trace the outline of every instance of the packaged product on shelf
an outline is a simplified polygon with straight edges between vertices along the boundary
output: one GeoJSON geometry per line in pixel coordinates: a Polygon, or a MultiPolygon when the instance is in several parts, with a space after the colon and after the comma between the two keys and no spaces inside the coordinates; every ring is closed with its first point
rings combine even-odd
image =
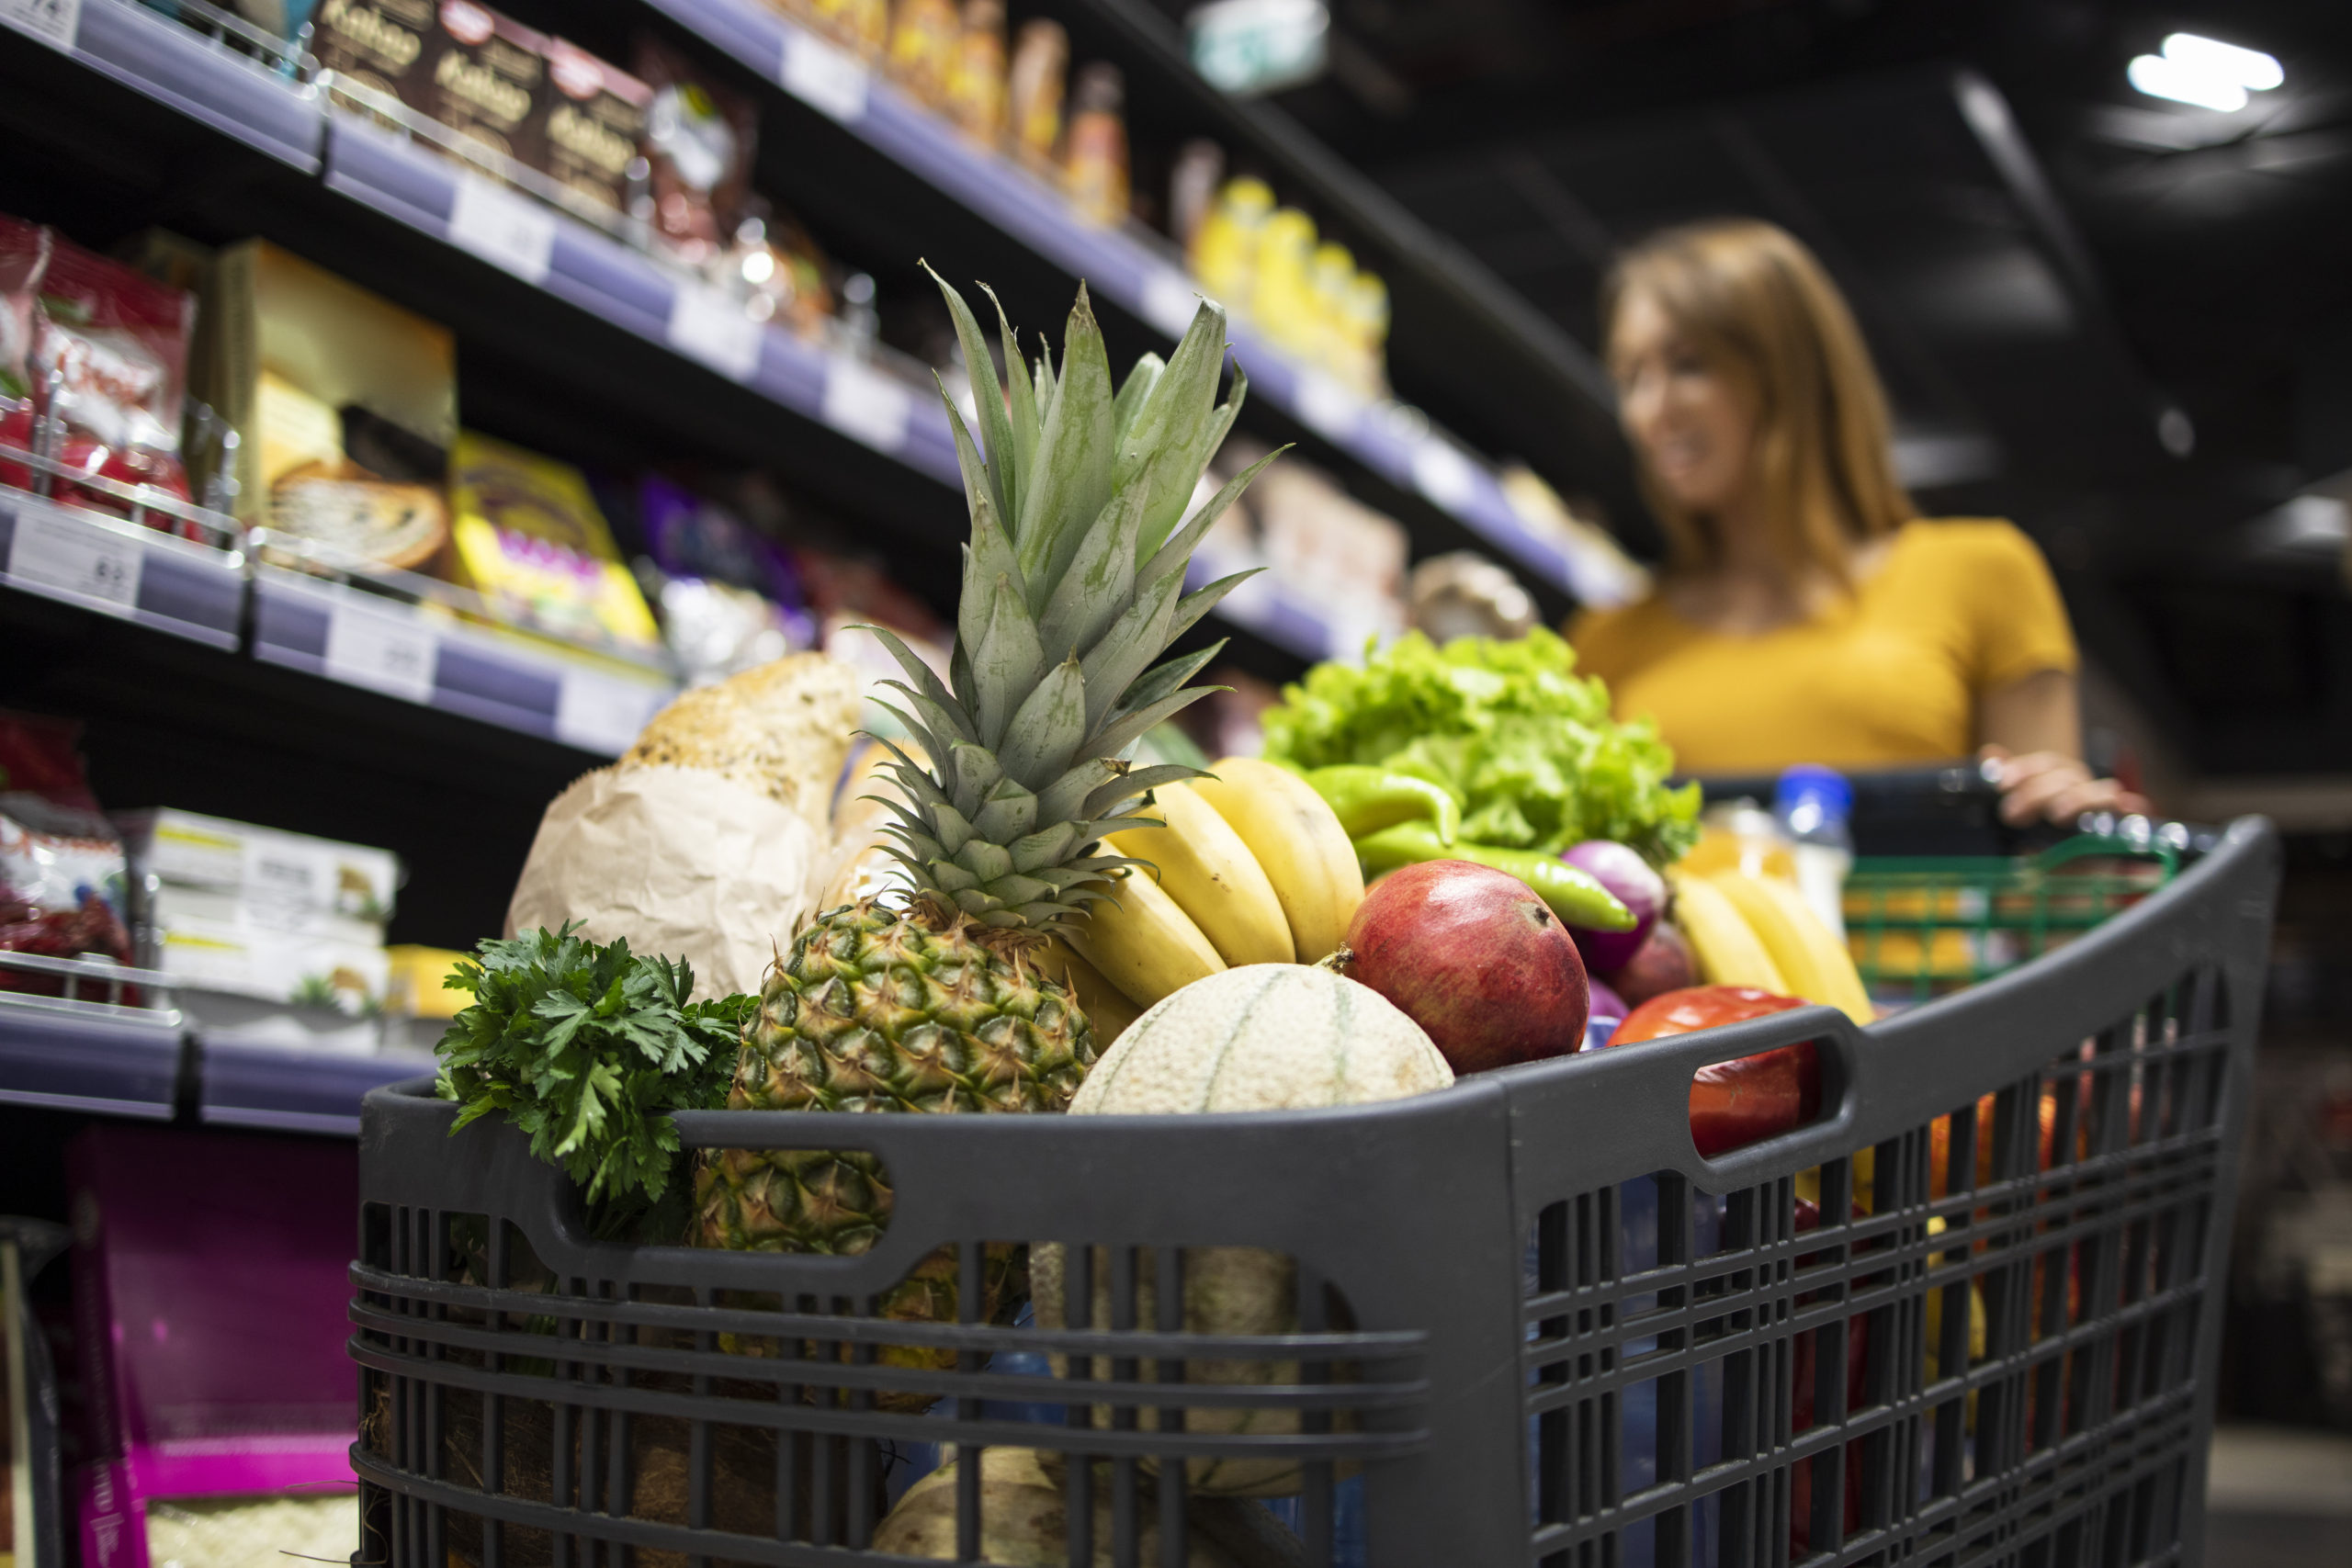
{"type": "Polygon", "coordinates": [[[1358,387],[1362,378],[1355,373],[1347,311],[1357,273],[1352,253],[1335,242],[1326,241],[1316,247],[1309,261],[1308,297],[1311,302],[1311,322],[1307,335],[1313,346],[1310,362],[1345,385],[1358,387]]]}
{"type": "Polygon", "coordinates": [[[1260,242],[1275,203],[1270,186],[1253,175],[1240,175],[1227,181],[1193,237],[1188,254],[1189,265],[1209,296],[1245,314],[1250,309],[1254,292],[1260,242]]]}
{"type": "Polygon", "coordinates": [[[1597,608],[1634,602],[1649,592],[1648,570],[1631,558],[1604,528],[1577,515],[1551,486],[1521,461],[1505,465],[1498,477],[1502,491],[1518,517],[1534,530],[1555,540],[1570,561],[1571,589],[1584,604],[1597,608]]]}
{"type": "Polygon", "coordinates": [[[1352,280],[1343,310],[1347,355],[1361,389],[1369,397],[1385,397],[1389,389],[1385,361],[1385,345],[1391,321],[1389,294],[1385,281],[1376,274],[1359,270],[1352,280]]]}
{"type": "Polygon", "coordinates": [[[1409,626],[1441,646],[1463,636],[1509,639],[1525,636],[1539,619],[1532,597],[1508,570],[1474,551],[1452,551],[1416,564],[1408,581],[1409,626]]]}
{"type": "Polygon", "coordinates": [[[537,139],[546,75],[545,37],[475,0],[325,0],[313,32],[311,47],[322,66],[367,87],[395,96],[411,110],[518,163],[534,167],[541,162],[537,139]]]}
{"type": "Polygon", "coordinates": [[[658,648],[659,631],[582,477],[573,467],[465,431],[452,446],[450,474],[454,580],[483,595],[495,614],[526,627],[594,642],[613,641],[635,651],[658,648]]]}
{"type": "Polygon", "coordinates": [[[546,37],[473,0],[438,0],[433,25],[421,34],[422,51],[401,79],[402,101],[441,124],[526,166],[543,166],[541,110],[547,73],[546,37]]]}
{"type": "Polygon", "coordinates": [[[888,75],[917,102],[933,110],[944,113],[949,107],[949,86],[956,68],[962,26],[954,0],[896,0],[885,67],[888,75]]]}
{"type": "MultiPolygon", "coordinates": [[[[0,710],[0,950],[63,958],[95,956],[129,964],[133,950],[126,923],[127,863],[119,834],[102,814],[88,786],[77,744],[80,726],[70,720],[0,710]]],[[[0,990],[57,995],[62,988],[53,978],[0,965],[0,990]]]]}
{"type": "Polygon", "coordinates": [[[1081,221],[1105,227],[1124,223],[1130,212],[1129,152],[1124,116],[1124,79],[1116,66],[1096,61],[1079,72],[1073,93],[1065,182],[1072,208],[1081,221]]]}
{"type": "Polygon", "coordinates": [[[1022,24],[1008,73],[1008,118],[1012,151],[1018,161],[1040,175],[1057,182],[1060,175],[1065,88],[1069,59],[1069,37],[1060,24],[1041,17],[1022,24]]]}
{"type": "MultiPolygon", "coordinates": [[[[179,446],[188,353],[196,319],[196,298],[73,243],[51,230],[0,217],[0,347],[6,355],[0,380],[0,440],[19,449],[31,446],[36,418],[46,413],[61,423],[62,440],[56,456],[74,474],[130,486],[150,486],[180,502],[190,497],[179,446]]],[[[125,502],[65,479],[55,486],[59,497],[117,513],[125,502]]],[[[24,487],[31,482],[30,470],[0,456],[0,480],[24,487]]]]}
{"type": "MultiPolygon", "coordinates": [[[[199,395],[245,437],[236,449],[234,513],[246,524],[264,524],[368,565],[417,569],[433,559],[446,544],[449,522],[439,479],[457,431],[455,345],[448,331],[266,241],[253,240],[220,251],[204,300],[209,322],[194,380],[199,395]]],[[[303,557],[278,550],[269,558],[282,564],[302,564],[303,557]]]]}
{"type": "Polygon", "coordinates": [[[963,12],[955,62],[947,87],[947,115],[967,138],[983,148],[997,149],[1004,137],[1008,85],[1008,62],[1003,0],[967,0],[963,12]]]}
{"type": "Polygon", "coordinates": [[[1255,324],[1279,348],[1297,357],[1311,358],[1315,347],[1317,313],[1311,289],[1311,267],[1317,235],[1314,220],[1298,209],[1283,207],[1269,213],[1259,233],[1250,286],[1249,314],[1255,324]]]}
{"type": "Polygon", "coordinates": [[[320,67],[372,90],[407,102],[402,80],[418,67],[425,50],[425,34],[435,28],[436,0],[323,0],[318,9],[309,46],[320,67]]]}
{"type": "Polygon", "coordinates": [[[746,293],[746,311],[753,320],[785,325],[806,338],[820,336],[834,307],[825,255],[797,220],[775,209],[765,198],[754,194],[744,200],[745,214],[736,227],[731,272],[746,293]]]}
{"type": "Polygon", "coordinates": [[[1330,628],[1334,656],[1357,657],[1366,637],[1391,637],[1403,630],[1405,574],[1410,539],[1400,524],[1349,497],[1329,475],[1295,457],[1271,468],[1253,487],[1262,549],[1273,577],[1312,597],[1330,628]]]}
{"type": "Polygon", "coordinates": [[[84,1563],[198,1567],[346,1558],[360,1529],[348,1450],[357,1436],[345,1348],[351,1219],[358,1198],[355,1151],[350,1142],[99,1122],[68,1147],[75,1332],[87,1414],[86,1461],[72,1474],[84,1563]]]}
{"type": "Polygon", "coordinates": [[[747,195],[756,135],[756,111],[743,96],[708,80],[686,57],[659,38],[641,34],[635,46],[636,73],[651,90],[641,146],[649,165],[648,219],[655,243],[688,265],[701,268],[718,255],[733,236],[747,195]]]}
{"type": "Polygon", "coordinates": [[[153,967],[180,977],[187,986],[267,1001],[364,1012],[380,1005],[390,972],[382,941],[400,878],[398,859],[391,852],[172,808],[153,808],[120,815],[130,853],[142,935],[153,967]]]}
{"type": "Polygon", "coordinates": [[[1179,152],[1170,173],[1168,214],[1169,234],[1191,259],[1203,227],[1216,205],[1225,165],[1224,150],[1215,142],[1202,138],[1186,142],[1179,152]]]}
{"type": "Polygon", "coordinates": [[[864,61],[878,63],[887,51],[890,28],[890,0],[766,0],[773,9],[806,21],[864,61]]]}
{"type": "MultiPolygon", "coordinates": [[[[0,793],[0,951],[63,958],[93,956],[130,963],[132,946],[121,914],[126,865],[122,845],[102,816],[53,805],[28,793],[0,793]]],[[[62,988],[52,978],[0,965],[0,990],[54,995],[62,988]]]]}
{"type": "Polygon", "coordinates": [[[401,879],[400,859],[391,852],[166,807],[117,814],[140,874],[179,888],[227,895],[275,922],[297,930],[314,916],[380,928],[390,918],[401,879]]]}
{"type": "Polygon", "coordinates": [[[818,626],[804,604],[799,580],[788,551],[761,536],[729,511],[654,476],[640,486],[640,513],[650,558],[647,587],[658,599],[664,639],[688,684],[707,683],[818,644],[818,626]]]}
{"type": "Polygon", "coordinates": [[[639,158],[652,92],[648,85],[560,38],[546,39],[547,90],[542,96],[543,121],[530,140],[540,154],[540,169],[563,187],[598,208],[617,214],[627,213],[632,194],[632,166],[639,158]]]}

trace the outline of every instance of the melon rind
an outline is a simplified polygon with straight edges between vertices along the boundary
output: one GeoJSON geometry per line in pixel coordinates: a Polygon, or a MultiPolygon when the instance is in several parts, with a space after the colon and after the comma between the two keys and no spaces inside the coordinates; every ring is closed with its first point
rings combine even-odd
{"type": "MultiPolygon", "coordinates": [[[[1453,1074],[1425,1032],[1376,991],[1329,971],[1298,964],[1258,964],[1227,970],[1183,987],[1146,1011],[1092,1068],[1071,1104],[1070,1114],[1160,1114],[1297,1110],[1374,1102],[1433,1091],[1452,1085],[1453,1074]]],[[[1248,1247],[1195,1247],[1183,1249],[1183,1325],[1188,1333],[1248,1336],[1296,1332],[1296,1263],[1283,1253],[1248,1247]]],[[[1204,1495],[1275,1496],[1302,1491],[1302,1468],[1293,1461],[1274,1458],[1193,1460],[1187,1464],[1188,1488],[1204,1495]]],[[[1301,1429],[1296,1411],[1200,1407],[1183,1410],[1182,1427],[1191,1433],[1293,1435],[1301,1429]]],[[[1296,1362],[1195,1359],[1183,1364],[1187,1383],[1287,1386],[1300,1381],[1296,1362]]],[[[1042,1243],[1032,1248],[1032,1299],[1039,1326],[1055,1330],[1066,1325],[1063,1248],[1042,1243]]],[[[1111,1327],[1110,1251],[1092,1249],[1091,1327],[1111,1327]]],[[[1134,1322],[1147,1327],[1157,1321],[1155,1258],[1143,1248],[1137,1260],[1134,1322]]],[[[1106,1358],[1074,1374],[1108,1381],[1113,1368],[1106,1358]]],[[[1139,1407],[1135,1416],[1140,1430],[1159,1429],[1159,1411],[1139,1407]]],[[[1144,1381],[1155,1380],[1158,1363],[1146,1359],[1136,1370],[1144,1381]]],[[[1056,1376],[1074,1375],[1068,1358],[1056,1357],[1056,1376]]],[[[1110,1411],[1097,1406],[1093,1424],[1110,1426],[1110,1411]]]]}

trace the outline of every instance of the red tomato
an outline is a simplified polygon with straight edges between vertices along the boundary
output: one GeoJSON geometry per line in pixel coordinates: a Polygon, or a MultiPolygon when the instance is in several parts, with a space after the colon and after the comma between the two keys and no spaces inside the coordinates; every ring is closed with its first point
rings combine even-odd
{"type": "MultiPolygon", "coordinates": [[[[1690,1102],[1690,1131],[1698,1153],[1709,1157],[1804,1125],[1819,1113],[1820,1078],[1816,1047],[1807,1043],[1704,1067],[1694,1074],[1690,1102]]],[[[1708,986],[1667,992],[1634,1009],[1611,1036],[1608,1045],[1628,1044],[1697,1031],[1802,1007],[1804,1001],[1744,987],[1708,986]]]]}

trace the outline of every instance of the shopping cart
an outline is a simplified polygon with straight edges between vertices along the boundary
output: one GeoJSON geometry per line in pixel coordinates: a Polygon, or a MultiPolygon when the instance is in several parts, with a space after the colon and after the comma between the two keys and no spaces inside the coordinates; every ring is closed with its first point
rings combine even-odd
{"type": "Polygon", "coordinates": [[[2111,831],[2077,834],[2033,855],[1859,857],[1844,886],[1844,916],[1849,945],[1867,988],[1880,1003],[1914,1001],[1976,984],[2064,946],[2170,881],[2180,866],[2180,848],[2169,838],[2111,831]]]}
{"type": "Polygon", "coordinates": [[[369,1096],[362,1122],[362,1258],[354,1266],[351,1353],[361,1369],[362,1562],[395,1567],[624,1562],[818,1565],[911,1561],[872,1551],[894,1456],[911,1444],[956,1444],[955,1553],[977,1561],[1004,1506],[977,1461],[992,1446],[1037,1450],[1063,1499],[1050,1559],[1078,1564],[1334,1563],[1335,1495],[1362,1487],[1364,1561],[1379,1568],[1513,1563],[2197,1562],[2232,1197],[2278,865],[2274,835],[2245,820],[2172,877],[2062,948],[1862,1031],[1822,1008],[1465,1078],[1448,1091],[1394,1103],[1295,1113],[1147,1118],[933,1117],[703,1111],[676,1118],[690,1146],[869,1149],[899,1195],[888,1233],[864,1257],[752,1255],[594,1243],[575,1190],[509,1129],[482,1122],[451,1137],[455,1110],[420,1082],[369,1096]],[[1810,1125],[1709,1161],[1690,1145],[1686,1108],[1691,1074],[1706,1064],[1811,1041],[1824,1055],[1824,1112],[1810,1125]],[[984,1316],[975,1290],[953,1324],[884,1319],[876,1297],[941,1249],[974,1281],[992,1243],[1065,1245],[1064,1329],[984,1316]],[[1295,1325],[1248,1337],[1186,1329],[1182,1282],[1204,1246],[1261,1248],[1295,1265],[1295,1325]],[[1187,1462],[1243,1461],[1285,1471],[1294,1535],[1253,1500],[1194,1496],[1187,1462]],[[953,1370],[927,1371],[876,1352],[910,1345],[953,1352],[953,1370]],[[999,1370],[1035,1356],[1066,1357],[1054,1379],[999,1370]],[[1004,1418],[1002,1403],[1046,1404],[1057,1425],[1004,1418]],[[1627,1247],[1637,1203],[1655,1235],[1627,1247]]]}

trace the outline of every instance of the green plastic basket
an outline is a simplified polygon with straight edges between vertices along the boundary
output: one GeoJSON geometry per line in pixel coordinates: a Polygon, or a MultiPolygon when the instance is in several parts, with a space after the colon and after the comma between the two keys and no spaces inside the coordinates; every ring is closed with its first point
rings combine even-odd
{"type": "Polygon", "coordinates": [[[2083,834],[2027,857],[1858,857],[1846,883],[1843,907],[1850,948],[1867,989],[1881,1002],[1920,1000],[1975,984],[2063,946],[2168,882],[2178,872],[2179,855],[2171,845],[2083,834]]]}

